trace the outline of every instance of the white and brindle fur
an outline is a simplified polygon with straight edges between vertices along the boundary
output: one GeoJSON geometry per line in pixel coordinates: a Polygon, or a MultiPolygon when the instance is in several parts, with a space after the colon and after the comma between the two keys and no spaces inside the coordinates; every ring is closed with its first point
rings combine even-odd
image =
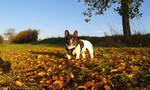
{"type": "Polygon", "coordinates": [[[93,47],[91,43],[87,40],[78,40],[77,37],[78,32],[76,31],[75,30],[74,34],[70,34],[68,30],[65,31],[66,46],[65,46],[67,58],[70,59],[71,59],[72,54],[73,55],[76,55],[76,59],[79,59],[80,57],[80,53],[84,59],[85,58],[85,54],[88,49],[91,58],[93,58],[94,57],[93,52],[93,47]]]}

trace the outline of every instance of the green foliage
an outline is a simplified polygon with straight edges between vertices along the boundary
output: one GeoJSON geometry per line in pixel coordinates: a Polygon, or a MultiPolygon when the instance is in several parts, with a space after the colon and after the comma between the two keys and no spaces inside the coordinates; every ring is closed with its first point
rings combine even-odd
{"type": "Polygon", "coordinates": [[[38,33],[39,34],[37,30],[27,29],[29,30],[26,30],[22,31],[15,36],[14,36],[10,38],[10,42],[15,43],[29,43],[37,41],[38,37],[38,33]]]}
{"type": "Polygon", "coordinates": [[[2,36],[0,34],[0,44],[3,43],[4,40],[2,36]]]}
{"type": "MultiPolygon", "coordinates": [[[[140,7],[142,2],[144,1],[142,0],[83,0],[86,5],[88,6],[87,11],[83,12],[83,15],[88,17],[86,18],[88,19],[85,19],[86,22],[90,21],[92,16],[93,16],[93,13],[95,13],[95,15],[101,15],[101,14],[103,15],[105,11],[109,8],[114,4],[119,4],[121,5],[113,9],[120,14],[122,16],[124,14],[128,14],[131,19],[135,17],[141,17],[142,15],[139,11],[139,7],[140,7]]],[[[80,2],[81,2],[81,0],[77,0],[80,2]]]]}
{"type": "Polygon", "coordinates": [[[121,15],[125,14],[126,12],[128,14],[131,19],[135,17],[141,17],[142,15],[143,14],[139,12],[139,7],[140,7],[142,2],[144,1],[142,0],[121,0],[120,4],[121,2],[121,6],[116,8],[115,7],[115,11],[116,11],[121,15]]]}

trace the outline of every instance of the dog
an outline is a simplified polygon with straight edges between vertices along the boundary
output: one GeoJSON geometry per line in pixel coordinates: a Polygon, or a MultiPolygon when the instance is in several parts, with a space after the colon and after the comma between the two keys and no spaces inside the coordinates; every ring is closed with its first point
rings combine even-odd
{"type": "Polygon", "coordinates": [[[82,39],[78,40],[77,36],[78,38],[78,31],[74,31],[74,34],[70,34],[68,30],[65,30],[65,34],[66,44],[65,46],[66,54],[69,61],[71,58],[71,56],[76,55],[76,59],[79,59],[81,54],[84,59],[86,55],[85,54],[88,49],[91,58],[94,58],[93,51],[93,45],[87,40],[80,40],[82,39]]]}

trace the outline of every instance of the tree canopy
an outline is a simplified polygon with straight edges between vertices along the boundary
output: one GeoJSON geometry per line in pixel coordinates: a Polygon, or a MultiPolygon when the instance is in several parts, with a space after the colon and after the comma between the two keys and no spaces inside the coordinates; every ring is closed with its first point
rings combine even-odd
{"type": "MultiPolygon", "coordinates": [[[[92,16],[93,16],[93,13],[95,13],[95,15],[103,15],[105,11],[113,5],[116,4],[117,7],[113,9],[121,16],[122,16],[122,20],[123,32],[125,40],[125,42],[129,44],[132,43],[131,35],[130,24],[130,19],[132,19],[136,17],[141,17],[142,15],[143,14],[139,12],[139,7],[140,7],[142,2],[144,1],[142,0],[83,0],[85,4],[86,5],[88,6],[87,11],[83,12],[84,16],[88,16],[87,17],[85,20],[86,22],[90,21],[92,16]]],[[[81,2],[81,0],[77,0],[80,2],[81,2]]]]}
{"type": "MultiPolygon", "coordinates": [[[[122,16],[125,12],[126,13],[128,14],[130,19],[132,19],[136,17],[138,17],[138,18],[142,16],[142,13],[139,12],[139,7],[140,7],[142,2],[144,1],[142,0],[83,0],[84,1],[85,5],[87,5],[88,6],[87,11],[83,12],[84,16],[85,16],[89,17],[85,19],[86,22],[90,21],[92,16],[93,16],[94,12],[96,16],[97,15],[103,15],[105,11],[109,8],[114,4],[115,4],[118,6],[115,8],[114,9],[118,14],[122,16]]],[[[80,2],[83,1],[81,0],[77,0],[80,2]]]]}

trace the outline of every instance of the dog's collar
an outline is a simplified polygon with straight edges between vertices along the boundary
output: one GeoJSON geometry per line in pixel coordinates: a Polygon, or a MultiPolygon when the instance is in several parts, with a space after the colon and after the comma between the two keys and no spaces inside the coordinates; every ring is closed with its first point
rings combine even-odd
{"type": "Polygon", "coordinates": [[[77,43],[75,46],[70,46],[67,44],[66,43],[66,47],[65,47],[68,53],[68,54],[72,54],[72,53],[76,48],[78,45],[77,43]]]}

